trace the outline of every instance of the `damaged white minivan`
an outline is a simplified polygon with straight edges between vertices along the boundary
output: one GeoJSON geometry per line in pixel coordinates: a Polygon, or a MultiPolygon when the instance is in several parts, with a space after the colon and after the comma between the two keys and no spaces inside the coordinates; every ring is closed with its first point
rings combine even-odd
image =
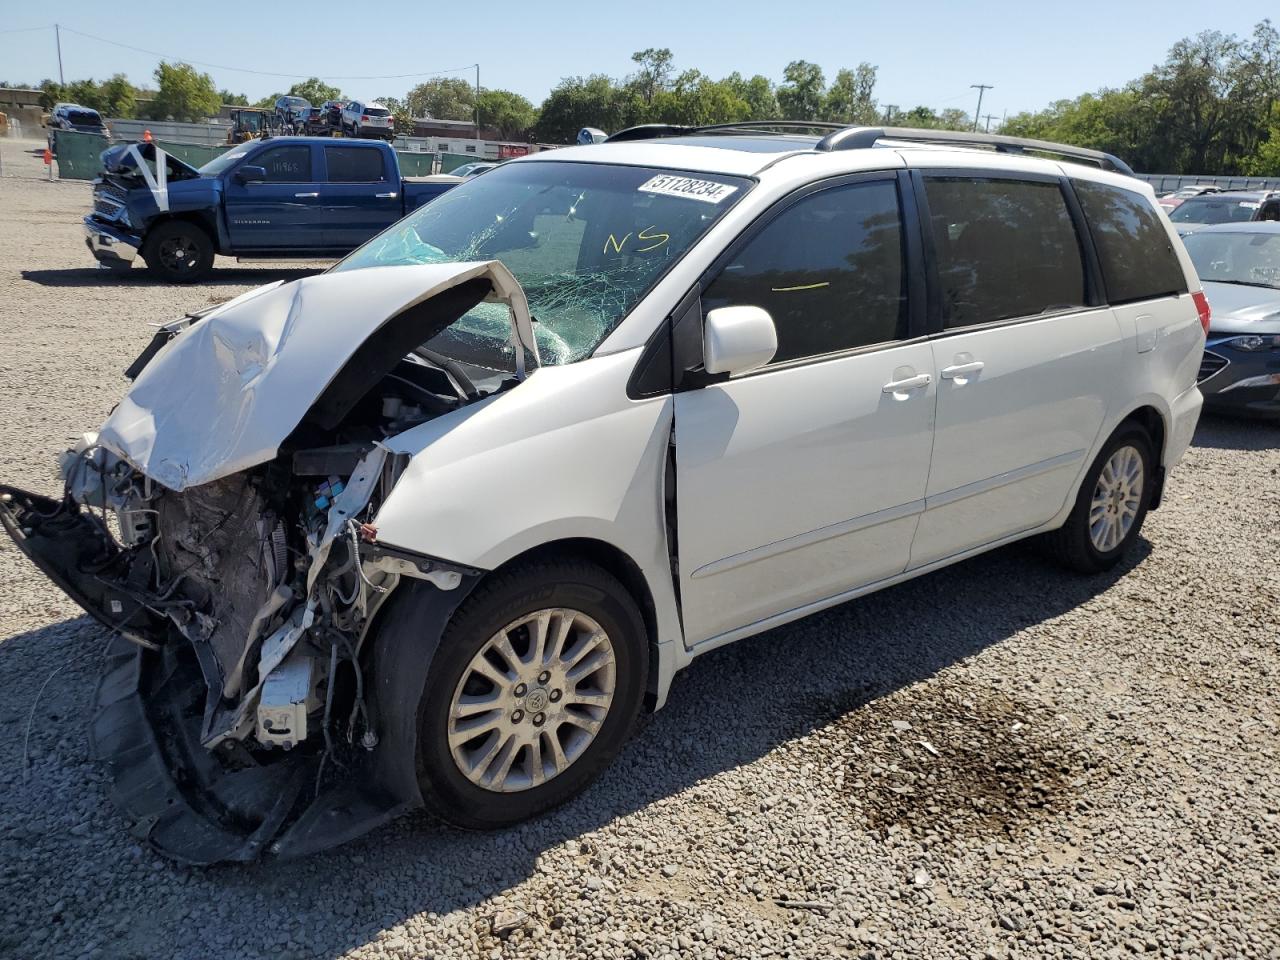
{"type": "Polygon", "coordinates": [[[1179,240],[1120,160],[1093,151],[975,134],[754,124],[714,129],[635,128],[604,144],[535,154],[463,184],[390,228],[323,275],[268,286],[166,326],[127,372],[134,385],[97,431],[62,456],[62,499],[0,487],[0,521],[33,562],[112,633],[90,734],[119,804],[155,849],[189,864],[303,854],[347,840],[422,804],[465,828],[496,828],[539,814],[581,791],[618,752],[643,705],[661,706],[674,674],[700,652],[1032,534],[1078,571],[1101,571],[1125,555],[1191,438],[1202,402],[1195,384],[1209,311],[1179,240]]]}

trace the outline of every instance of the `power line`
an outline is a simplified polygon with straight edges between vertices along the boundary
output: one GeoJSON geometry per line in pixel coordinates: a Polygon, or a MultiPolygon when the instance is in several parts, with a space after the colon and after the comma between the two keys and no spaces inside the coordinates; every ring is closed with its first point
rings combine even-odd
{"type": "Polygon", "coordinates": [[[15,28],[0,30],[0,35],[9,34],[50,30],[55,29],[53,24],[41,26],[24,28],[15,28]]]}
{"type": "MultiPolygon", "coordinates": [[[[64,26],[61,29],[73,34],[110,45],[160,58],[167,61],[183,62],[202,67],[283,79],[304,79],[316,75],[308,73],[286,73],[262,71],[248,68],[243,68],[175,56],[105,38],[64,26]]],[[[464,66],[427,72],[392,75],[371,75],[353,76],[323,75],[318,79],[353,81],[410,79],[437,76],[449,73],[457,73],[474,69],[476,64],[469,64],[464,66]]]]}

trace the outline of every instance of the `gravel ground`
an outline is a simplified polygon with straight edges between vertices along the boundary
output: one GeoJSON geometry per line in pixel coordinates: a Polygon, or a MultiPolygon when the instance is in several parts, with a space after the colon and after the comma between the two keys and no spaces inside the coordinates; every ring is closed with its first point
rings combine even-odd
{"type": "MultiPolygon", "coordinates": [[[[1280,714],[1277,710],[1280,511],[1280,428],[1206,418],[1133,562],[1105,577],[1073,578],[1020,548],[1006,549],[708,655],[678,679],[668,708],[647,721],[603,780],[575,803],[533,824],[493,835],[462,834],[419,815],[307,861],[193,870],[171,866],[135,843],[109,801],[105,777],[89,760],[85,723],[104,635],[5,541],[0,545],[0,956],[65,958],[844,957],[1280,957],[1280,714]]],[[[54,491],[53,455],[83,429],[96,426],[125,387],[118,373],[151,336],[148,325],[291,272],[224,265],[211,283],[187,288],[157,286],[140,274],[117,282],[92,270],[77,225],[90,197],[85,183],[40,183],[41,164],[4,141],[6,179],[0,181],[0,409],[0,478],[54,491]]]]}

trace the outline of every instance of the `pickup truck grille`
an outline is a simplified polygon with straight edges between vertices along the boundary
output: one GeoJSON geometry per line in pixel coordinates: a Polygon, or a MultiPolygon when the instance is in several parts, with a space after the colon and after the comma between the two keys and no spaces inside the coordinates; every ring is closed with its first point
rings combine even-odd
{"type": "Polygon", "coordinates": [[[93,211],[94,215],[106,220],[115,220],[119,218],[124,210],[127,191],[122,187],[108,181],[100,180],[95,183],[93,197],[93,211]]]}
{"type": "Polygon", "coordinates": [[[1203,356],[1199,369],[1197,378],[1197,382],[1202,382],[1214,375],[1228,365],[1229,361],[1225,358],[1212,352],[1206,351],[1203,356]]]}

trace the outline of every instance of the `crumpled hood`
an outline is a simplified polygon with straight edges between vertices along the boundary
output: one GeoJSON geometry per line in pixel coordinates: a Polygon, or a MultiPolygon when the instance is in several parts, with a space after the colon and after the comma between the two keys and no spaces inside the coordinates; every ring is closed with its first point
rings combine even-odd
{"type": "MultiPolygon", "coordinates": [[[[156,154],[156,147],[154,143],[123,143],[101,151],[100,161],[105,171],[115,174],[127,174],[138,170],[138,155],[146,160],[154,162],[156,154]],[[137,146],[136,152],[129,148],[137,146]]],[[[164,153],[166,160],[174,174],[186,177],[200,177],[198,170],[172,154],[164,153]]]]}
{"type": "MultiPolygon", "coordinates": [[[[524,354],[538,358],[527,302],[518,282],[500,262],[378,267],[324,274],[253,290],[198,320],[163,348],[140,373],[132,388],[99,429],[97,442],[174,492],[216,480],[275,458],[278,449],[361,345],[397,315],[469,280],[488,280],[491,290],[486,300],[508,303],[512,313],[512,341],[522,371],[524,354]]],[[[434,325],[425,321],[419,343],[427,341],[456,318],[434,325]]]]}
{"type": "Polygon", "coordinates": [[[1280,289],[1255,286],[1204,281],[1203,289],[1211,308],[1211,319],[1210,334],[1226,333],[1245,334],[1280,334],[1280,289]]]}

